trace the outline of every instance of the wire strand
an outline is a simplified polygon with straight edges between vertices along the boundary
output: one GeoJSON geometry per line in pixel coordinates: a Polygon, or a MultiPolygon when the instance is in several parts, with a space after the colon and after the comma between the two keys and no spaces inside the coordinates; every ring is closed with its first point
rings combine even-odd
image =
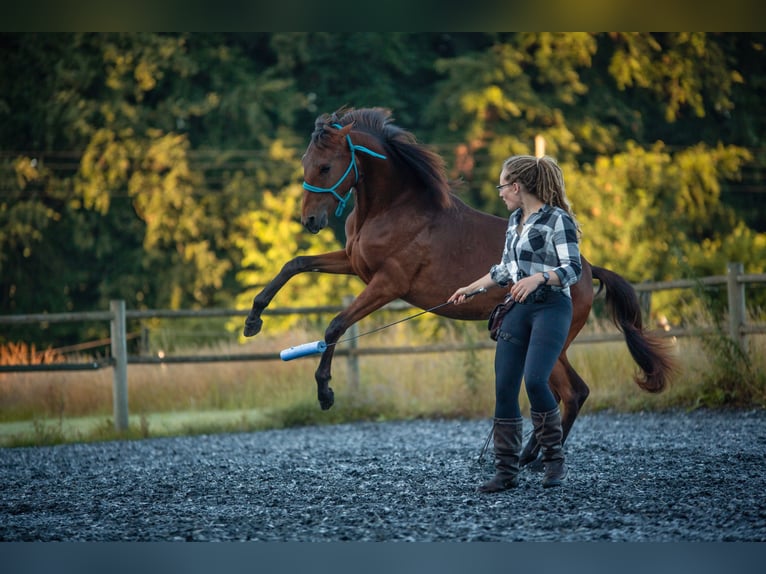
{"type": "MultiPolygon", "coordinates": [[[[435,306],[412,315],[396,321],[360,334],[337,341],[334,343],[327,345],[328,347],[336,345],[343,342],[348,342],[359,338],[385,329],[420,316],[426,313],[432,312],[451,303],[452,302],[448,301],[435,306]]],[[[486,288],[481,288],[473,292],[466,294],[466,298],[470,298],[478,294],[484,293],[488,292],[486,288]]]]}

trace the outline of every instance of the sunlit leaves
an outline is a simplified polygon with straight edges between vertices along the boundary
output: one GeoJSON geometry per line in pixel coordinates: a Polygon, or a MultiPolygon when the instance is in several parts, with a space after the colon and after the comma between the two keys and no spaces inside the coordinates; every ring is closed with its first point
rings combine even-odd
{"type": "MultiPolygon", "coordinates": [[[[568,193],[583,230],[582,251],[594,263],[616,270],[634,282],[677,279],[692,273],[699,276],[722,274],[729,260],[745,261],[755,269],[764,268],[758,257],[766,243],[766,234],[758,234],[746,228],[720,200],[721,179],[734,177],[750,155],[744,150],[733,146],[706,147],[702,144],[673,154],[660,143],[647,150],[630,143],[625,153],[599,158],[594,165],[585,165],[581,171],[570,167],[565,171],[568,193]]],[[[681,293],[658,298],[657,312],[675,318],[673,307],[681,293]]]]}
{"type": "Polygon", "coordinates": [[[532,81],[541,86],[551,86],[555,91],[557,99],[564,104],[570,105],[575,104],[579,96],[587,93],[589,89],[581,76],[581,71],[590,67],[597,48],[596,41],[592,34],[584,33],[521,33],[520,38],[520,46],[524,51],[529,62],[535,66],[537,75],[532,81]]]}
{"type": "MultiPolygon", "coordinates": [[[[294,255],[341,249],[330,229],[312,237],[298,223],[302,153],[317,115],[344,105],[391,107],[397,122],[444,155],[452,177],[464,179],[462,198],[482,210],[506,214],[495,188],[502,161],[511,154],[533,153],[536,137],[564,167],[571,200],[583,226],[583,249],[591,261],[623,272],[630,280],[666,279],[684,272],[722,272],[726,257],[745,259],[753,272],[763,269],[762,236],[739,223],[743,217],[727,207],[729,186],[747,169],[756,186],[761,184],[762,94],[765,81],[762,34],[668,33],[309,33],[195,34],[167,33],[0,34],[0,77],[11,78],[0,91],[0,248],[0,282],[5,304],[13,291],[17,307],[97,306],[114,296],[135,297],[129,305],[184,307],[233,304],[248,306],[253,294],[294,255]],[[57,282],[39,281],[55,267],[57,282]]],[[[274,304],[337,302],[349,289],[348,278],[307,274],[292,280],[274,304]]]]}
{"type": "Polygon", "coordinates": [[[687,109],[700,118],[706,115],[706,106],[721,112],[733,106],[730,96],[732,84],[742,82],[742,76],[738,70],[731,70],[720,46],[705,33],[697,32],[686,32],[673,34],[628,33],[614,34],[615,48],[609,67],[609,72],[615,79],[619,88],[640,87],[651,91],[665,102],[665,120],[672,123],[687,109]]]}
{"type": "MultiPolygon", "coordinates": [[[[246,288],[237,298],[238,305],[249,309],[254,295],[276,276],[284,264],[299,255],[313,255],[343,249],[328,229],[313,236],[305,231],[299,221],[301,199],[303,191],[300,186],[293,185],[277,193],[269,191],[264,192],[260,209],[240,215],[239,224],[249,230],[249,235],[240,237],[235,241],[243,253],[242,268],[237,274],[238,281],[246,288]]],[[[303,273],[292,278],[279,293],[274,302],[275,306],[290,307],[300,306],[339,305],[345,295],[356,293],[360,284],[357,279],[354,291],[350,287],[352,283],[350,277],[309,273],[303,273]]],[[[296,323],[296,317],[268,317],[273,329],[296,323]]]]}
{"type": "Polygon", "coordinates": [[[131,159],[136,153],[135,144],[129,140],[123,140],[112,130],[104,128],[95,132],[90,140],[81,160],[79,172],[75,180],[75,189],[85,208],[94,210],[102,214],[108,211],[110,204],[110,196],[120,190],[126,185],[131,165],[131,159]]]}

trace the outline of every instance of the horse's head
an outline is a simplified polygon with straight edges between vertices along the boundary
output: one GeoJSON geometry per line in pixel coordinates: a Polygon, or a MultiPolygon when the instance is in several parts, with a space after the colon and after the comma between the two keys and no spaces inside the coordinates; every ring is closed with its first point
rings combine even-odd
{"type": "Polygon", "coordinates": [[[349,124],[340,128],[326,124],[322,125],[318,124],[311,141],[302,159],[304,174],[304,191],[302,203],[302,223],[306,229],[312,233],[317,233],[328,224],[330,210],[342,211],[354,185],[354,175],[349,173],[348,168],[352,162],[351,150],[347,144],[346,139],[354,124],[349,124]]]}
{"type": "Polygon", "coordinates": [[[319,119],[310,143],[302,159],[304,171],[304,192],[302,204],[302,222],[308,231],[316,233],[328,225],[329,217],[329,210],[335,206],[335,215],[340,218],[360,176],[356,152],[360,152],[384,160],[385,156],[360,145],[354,145],[349,134],[354,126],[353,122],[343,126],[334,121],[330,123],[319,119]]]}

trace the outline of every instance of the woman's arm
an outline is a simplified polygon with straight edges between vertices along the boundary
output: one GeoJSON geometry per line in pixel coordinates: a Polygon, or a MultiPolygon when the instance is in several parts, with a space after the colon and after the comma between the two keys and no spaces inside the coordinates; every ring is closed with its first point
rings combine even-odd
{"type": "Polygon", "coordinates": [[[452,302],[456,304],[460,304],[466,301],[466,295],[473,293],[481,289],[490,289],[488,288],[499,286],[491,277],[489,273],[478,279],[466,286],[458,288],[448,300],[448,302],[452,302]]]}

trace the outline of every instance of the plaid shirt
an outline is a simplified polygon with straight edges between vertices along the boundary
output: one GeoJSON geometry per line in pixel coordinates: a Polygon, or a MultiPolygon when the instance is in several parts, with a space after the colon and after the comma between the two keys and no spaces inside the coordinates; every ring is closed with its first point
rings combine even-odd
{"type": "Polygon", "coordinates": [[[563,291],[566,295],[571,297],[569,286],[578,281],[582,271],[576,226],[573,220],[563,209],[545,204],[541,210],[531,215],[519,235],[516,230],[523,214],[521,209],[517,209],[511,214],[506,234],[506,241],[501,263],[491,267],[490,276],[497,283],[503,286],[539,272],[552,271],[557,274],[561,282],[561,287],[552,285],[550,289],[563,291]]]}

